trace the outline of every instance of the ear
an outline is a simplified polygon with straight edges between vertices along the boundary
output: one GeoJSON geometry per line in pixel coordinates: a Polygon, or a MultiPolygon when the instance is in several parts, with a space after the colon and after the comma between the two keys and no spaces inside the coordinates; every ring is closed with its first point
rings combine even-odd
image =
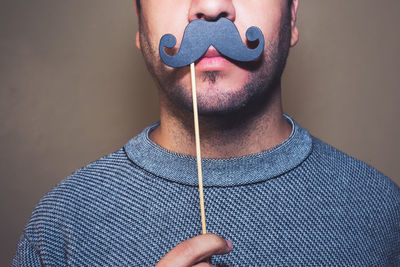
{"type": "Polygon", "coordinates": [[[140,36],[140,34],[138,30],[136,33],[136,47],[141,51],[140,36]]]}
{"type": "MultiPolygon", "coordinates": [[[[140,29],[140,25],[139,25],[139,29],[136,33],[136,46],[141,52],[140,36],[140,32],[139,34],[140,29]]],[[[138,24],[141,24],[140,23],[140,19],[139,15],[140,16],[138,8],[136,3],[135,1],[134,7],[135,5],[135,10],[138,20],[138,24]]]]}
{"type": "Polygon", "coordinates": [[[296,45],[299,40],[299,33],[297,25],[297,14],[298,10],[299,0],[292,0],[290,15],[291,13],[291,39],[290,46],[293,47],[296,45]]]}
{"type": "Polygon", "coordinates": [[[139,13],[138,6],[135,0],[134,0],[134,4],[135,10],[137,17],[139,17],[139,13]]]}

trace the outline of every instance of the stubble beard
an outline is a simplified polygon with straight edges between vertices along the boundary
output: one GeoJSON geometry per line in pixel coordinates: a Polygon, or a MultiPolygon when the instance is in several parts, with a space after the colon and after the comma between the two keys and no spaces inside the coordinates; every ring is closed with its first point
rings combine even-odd
{"type": "MultiPolygon", "coordinates": [[[[290,19],[284,18],[281,23],[279,37],[278,41],[271,41],[267,44],[262,56],[262,60],[256,62],[248,63],[232,62],[237,65],[249,71],[249,77],[248,82],[239,89],[231,90],[221,90],[216,87],[218,80],[224,78],[223,72],[215,71],[209,71],[196,74],[203,82],[208,84],[207,92],[198,95],[198,108],[200,116],[217,119],[230,117],[245,116],[250,113],[254,113],[259,108],[263,108],[267,103],[274,90],[280,90],[280,81],[286,62],[289,51],[290,43],[290,19]]],[[[151,47],[151,43],[143,36],[141,39],[143,52],[147,66],[152,75],[156,80],[162,93],[168,100],[163,103],[168,105],[167,109],[178,117],[182,117],[186,114],[192,113],[193,108],[192,93],[192,89],[177,82],[188,73],[189,69],[168,70],[157,55],[159,51],[151,47]]]]}

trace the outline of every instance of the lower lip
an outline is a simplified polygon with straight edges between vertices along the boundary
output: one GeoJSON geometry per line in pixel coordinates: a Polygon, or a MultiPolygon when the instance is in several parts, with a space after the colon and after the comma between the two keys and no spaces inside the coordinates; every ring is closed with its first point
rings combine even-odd
{"type": "Polygon", "coordinates": [[[196,70],[201,71],[218,71],[228,67],[231,63],[226,59],[224,57],[218,56],[216,57],[205,57],[199,60],[196,64],[196,70]]]}

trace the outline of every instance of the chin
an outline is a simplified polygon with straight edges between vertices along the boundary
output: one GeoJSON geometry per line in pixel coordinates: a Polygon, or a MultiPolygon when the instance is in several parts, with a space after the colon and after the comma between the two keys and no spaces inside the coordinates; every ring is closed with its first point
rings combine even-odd
{"type": "Polygon", "coordinates": [[[243,111],[248,106],[251,101],[252,95],[247,92],[227,92],[219,93],[215,95],[199,96],[198,101],[198,106],[199,114],[203,116],[226,116],[230,114],[234,114],[243,111]]]}

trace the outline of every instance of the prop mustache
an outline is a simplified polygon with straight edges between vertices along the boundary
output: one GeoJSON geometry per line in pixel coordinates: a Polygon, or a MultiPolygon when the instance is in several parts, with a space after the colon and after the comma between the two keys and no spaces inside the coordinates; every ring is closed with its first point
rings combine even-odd
{"type": "Polygon", "coordinates": [[[261,30],[257,27],[253,26],[247,29],[246,34],[247,40],[251,42],[259,41],[258,46],[253,49],[248,48],[242,41],[238,30],[231,20],[221,17],[218,21],[212,22],[198,19],[189,23],[185,29],[180,48],[176,55],[170,56],[165,52],[165,48],[173,48],[176,44],[176,38],[171,34],[166,34],[160,39],[159,51],[161,58],[166,65],[177,68],[189,65],[197,60],[204,55],[211,45],[221,54],[226,57],[237,61],[248,62],[257,59],[261,54],[264,48],[264,38],[261,30]]]}

